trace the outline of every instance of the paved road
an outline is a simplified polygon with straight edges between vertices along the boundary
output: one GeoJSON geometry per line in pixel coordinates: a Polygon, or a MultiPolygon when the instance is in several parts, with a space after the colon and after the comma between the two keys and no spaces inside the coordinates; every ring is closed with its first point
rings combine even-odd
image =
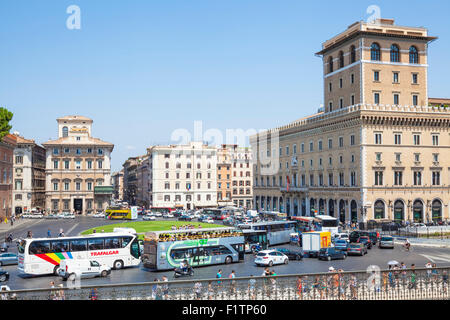
{"type": "MultiPolygon", "coordinates": [[[[387,266],[387,261],[396,260],[400,262],[405,262],[408,267],[413,263],[418,267],[422,267],[429,261],[436,263],[438,267],[450,265],[450,248],[433,248],[413,247],[410,253],[405,251],[398,245],[394,250],[374,248],[364,257],[349,256],[346,260],[322,261],[315,259],[305,259],[301,261],[293,261],[286,265],[272,267],[278,275],[304,273],[327,272],[329,267],[341,268],[347,271],[355,271],[366,270],[369,265],[377,265],[384,270],[387,266]]],[[[32,230],[35,237],[41,236],[45,238],[49,227],[54,236],[62,227],[67,235],[75,235],[86,229],[112,223],[118,223],[87,217],[78,217],[74,220],[31,220],[17,226],[13,231],[14,237],[25,236],[28,230],[32,230]]],[[[141,266],[112,272],[110,276],[106,278],[86,279],[81,281],[83,285],[92,285],[126,283],[150,282],[165,275],[173,281],[173,272],[154,272],[146,269],[141,266]]],[[[195,269],[195,274],[191,279],[207,279],[214,278],[218,269],[222,269],[225,278],[235,269],[237,276],[260,276],[264,269],[253,264],[253,255],[246,255],[244,263],[204,267],[195,269]]],[[[13,289],[47,288],[50,281],[55,281],[56,284],[63,283],[58,277],[50,276],[23,278],[17,274],[17,265],[4,267],[10,274],[9,286],[13,289]]]]}

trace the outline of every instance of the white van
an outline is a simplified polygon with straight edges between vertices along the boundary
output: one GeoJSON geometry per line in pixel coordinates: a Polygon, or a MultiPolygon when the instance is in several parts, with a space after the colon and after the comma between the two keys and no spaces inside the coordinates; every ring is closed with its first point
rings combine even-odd
{"type": "Polygon", "coordinates": [[[102,265],[96,261],[90,260],[84,260],[66,259],[60,261],[60,267],[58,270],[58,275],[62,277],[64,281],[68,279],[75,280],[76,276],[80,276],[80,278],[85,278],[104,277],[108,276],[111,272],[111,268],[106,265],[102,265]]]}

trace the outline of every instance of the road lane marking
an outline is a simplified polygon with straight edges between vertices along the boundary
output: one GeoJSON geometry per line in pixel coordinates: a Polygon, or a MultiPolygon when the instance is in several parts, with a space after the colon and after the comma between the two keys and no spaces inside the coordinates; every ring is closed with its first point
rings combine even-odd
{"type": "Polygon", "coordinates": [[[432,262],[435,263],[435,260],[441,261],[450,262],[450,256],[448,255],[433,255],[419,254],[422,256],[426,258],[432,262]]]}
{"type": "Polygon", "coordinates": [[[67,237],[77,226],[81,223],[79,223],[75,224],[71,229],[68,230],[70,231],[67,231],[67,237]]]}

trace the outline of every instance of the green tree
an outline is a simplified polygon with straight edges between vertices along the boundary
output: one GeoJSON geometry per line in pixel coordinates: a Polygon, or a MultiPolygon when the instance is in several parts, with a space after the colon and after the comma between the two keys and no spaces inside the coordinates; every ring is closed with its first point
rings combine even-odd
{"type": "Polygon", "coordinates": [[[10,120],[11,121],[13,117],[13,113],[6,109],[7,108],[0,107],[0,141],[8,134],[9,134],[12,127],[10,124],[10,120]]]}

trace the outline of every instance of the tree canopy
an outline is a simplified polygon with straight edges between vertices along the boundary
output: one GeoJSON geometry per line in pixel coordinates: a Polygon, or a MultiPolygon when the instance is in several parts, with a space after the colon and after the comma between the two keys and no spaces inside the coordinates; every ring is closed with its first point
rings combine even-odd
{"type": "Polygon", "coordinates": [[[0,107],[0,141],[7,135],[9,134],[12,127],[10,124],[10,120],[11,121],[13,117],[13,113],[6,109],[7,108],[0,107]]]}

